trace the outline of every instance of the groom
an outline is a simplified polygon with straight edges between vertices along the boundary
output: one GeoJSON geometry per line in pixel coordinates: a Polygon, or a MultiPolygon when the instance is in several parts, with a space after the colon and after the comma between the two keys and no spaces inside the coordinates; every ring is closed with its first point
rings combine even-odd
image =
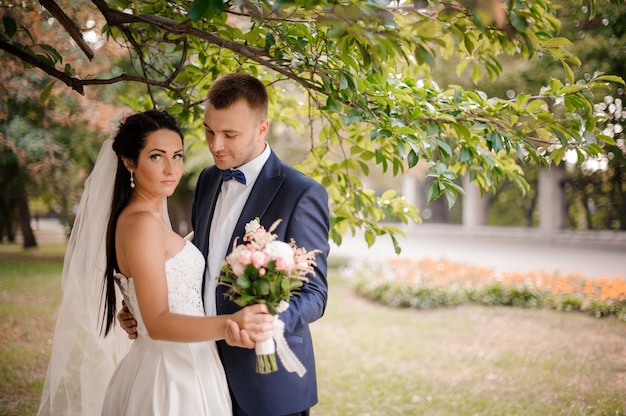
{"type": "MultiPolygon", "coordinates": [[[[279,372],[268,374],[256,374],[256,356],[253,349],[234,347],[222,341],[218,345],[232,395],[235,415],[266,416],[305,415],[317,401],[316,377],[312,341],[308,325],[322,316],[326,307],[328,286],[326,278],[329,220],[327,192],[320,184],[282,162],[264,141],[270,127],[267,119],[268,94],[264,84],[254,77],[240,72],[219,77],[209,90],[207,97],[204,122],[206,140],[216,165],[204,169],[198,180],[192,207],[192,225],[195,232],[193,242],[207,256],[208,276],[204,281],[205,308],[215,300],[218,314],[234,313],[239,307],[224,297],[225,286],[220,285],[215,288],[214,282],[220,271],[223,259],[231,251],[233,240],[239,235],[239,243],[245,232],[245,224],[258,217],[262,225],[268,228],[278,219],[283,220],[275,231],[279,240],[287,242],[294,238],[298,246],[323,251],[316,258],[316,276],[309,276],[309,282],[303,286],[299,296],[293,297],[287,310],[279,315],[285,326],[285,337],[291,349],[306,368],[306,374],[301,378],[295,373],[288,373],[279,362],[279,372]],[[232,168],[243,172],[241,180],[229,180],[232,168]]],[[[242,344],[239,331],[232,331],[228,342],[242,344]]]]}
{"type": "Polygon", "coordinates": [[[313,348],[309,324],[322,316],[326,307],[328,287],[326,276],[327,267],[329,219],[327,193],[320,184],[282,162],[264,141],[270,127],[267,119],[268,94],[264,84],[250,75],[235,73],[218,78],[207,94],[204,124],[206,140],[216,164],[204,169],[198,180],[192,207],[193,242],[207,258],[207,270],[203,287],[206,313],[230,314],[240,308],[224,297],[225,287],[216,283],[223,259],[231,250],[233,241],[238,235],[240,243],[245,231],[245,224],[258,217],[263,227],[268,228],[278,219],[283,220],[274,232],[281,241],[295,240],[298,246],[310,250],[319,249],[322,253],[317,255],[315,273],[302,288],[299,295],[292,298],[289,308],[278,316],[285,324],[285,336],[290,348],[306,368],[306,372],[302,378],[285,370],[279,358],[279,371],[268,374],[257,374],[254,344],[235,324],[218,346],[233,400],[233,412],[235,416],[271,416],[308,415],[311,407],[317,403],[317,388],[313,348]]]}

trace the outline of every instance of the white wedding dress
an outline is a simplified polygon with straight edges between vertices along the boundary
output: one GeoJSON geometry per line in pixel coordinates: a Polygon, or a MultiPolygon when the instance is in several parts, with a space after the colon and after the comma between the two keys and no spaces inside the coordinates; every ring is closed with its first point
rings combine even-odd
{"type": "MultiPolygon", "coordinates": [[[[138,336],[127,354],[117,367],[108,385],[102,414],[115,416],[164,415],[208,415],[223,416],[232,414],[229,392],[223,368],[214,342],[184,343],[153,340],[149,337],[139,310],[133,280],[118,273],[117,279],[128,307],[136,319],[138,336]]],[[[183,249],[165,263],[170,311],[174,313],[199,316],[204,315],[201,293],[202,280],[205,264],[202,253],[188,240],[183,249]]]]}

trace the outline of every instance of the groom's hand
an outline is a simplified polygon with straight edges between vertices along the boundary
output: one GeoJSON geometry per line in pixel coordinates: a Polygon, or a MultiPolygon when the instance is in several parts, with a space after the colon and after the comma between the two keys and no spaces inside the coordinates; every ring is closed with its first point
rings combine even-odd
{"type": "Polygon", "coordinates": [[[129,310],[123,300],[122,304],[123,307],[118,314],[117,317],[121,327],[128,335],[129,339],[133,339],[137,338],[137,323],[132,314],[129,310]]]}
{"type": "Polygon", "coordinates": [[[246,348],[250,349],[255,348],[255,343],[250,337],[247,331],[240,329],[236,322],[230,319],[227,323],[225,334],[225,340],[228,345],[236,347],[246,348]]]}

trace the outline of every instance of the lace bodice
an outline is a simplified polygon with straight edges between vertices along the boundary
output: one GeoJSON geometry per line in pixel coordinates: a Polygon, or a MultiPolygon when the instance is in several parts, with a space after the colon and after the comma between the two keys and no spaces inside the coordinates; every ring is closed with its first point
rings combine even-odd
{"type": "MultiPolygon", "coordinates": [[[[204,258],[200,251],[190,242],[186,241],[185,246],[175,255],[165,262],[165,266],[168,289],[168,300],[170,312],[188,315],[199,316],[204,315],[204,311],[201,292],[202,288],[202,281],[205,268],[204,258]]],[[[139,308],[133,279],[118,273],[116,279],[124,297],[127,306],[137,321],[137,329],[138,335],[147,335],[147,331],[143,322],[139,308]]]]}

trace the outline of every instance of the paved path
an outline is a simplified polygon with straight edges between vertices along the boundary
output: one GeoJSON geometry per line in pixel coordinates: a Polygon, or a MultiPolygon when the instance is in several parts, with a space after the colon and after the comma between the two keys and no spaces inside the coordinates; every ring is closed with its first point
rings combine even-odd
{"type": "MultiPolygon", "coordinates": [[[[418,259],[423,258],[444,259],[503,270],[556,272],[581,272],[590,277],[621,277],[626,279],[626,233],[587,233],[563,232],[551,241],[542,240],[535,232],[521,229],[513,229],[486,227],[470,233],[461,226],[435,225],[414,225],[408,230],[406,238],[399,239],[402,250],[400,257],[418,259]]],[[[396,256],[391,241],[388,237],[380,237],[369,250],[361,234],[354,237],[346,235],[341,246],[331,245],[331,256],[348,257],[359,260],[377,261],[396,256]]]]}
{"type": "MultiPolygon", "coordinates": [[[[546,241],[537,235],[537,230],[529,230],[514,228],[482,227],[469,232],[461,226],[421,224],[408,227],[407,237],[399,239],[402,250],[400,257],[418,259],[423,258],[444,259],[503,270],[557,272],[581,272],[590,277],[613,277],[618,276],[626,279],[626,232],[616,233],[612,232],[590,233],[567,231],[559,234],[550,241],[546,241]]],[[[340,248],[331,243],[331,256],[347,257],[360,261],[379,261],[389,258],[396,257],[389,237],[380,237],[369,250],[361,233],[353,237],[347,234],[340,248]]],[[[64,241],[64,232],[57,220],[41,219],[39,223],[39,229],[33,224],[40,242],[64,241]]]]}

